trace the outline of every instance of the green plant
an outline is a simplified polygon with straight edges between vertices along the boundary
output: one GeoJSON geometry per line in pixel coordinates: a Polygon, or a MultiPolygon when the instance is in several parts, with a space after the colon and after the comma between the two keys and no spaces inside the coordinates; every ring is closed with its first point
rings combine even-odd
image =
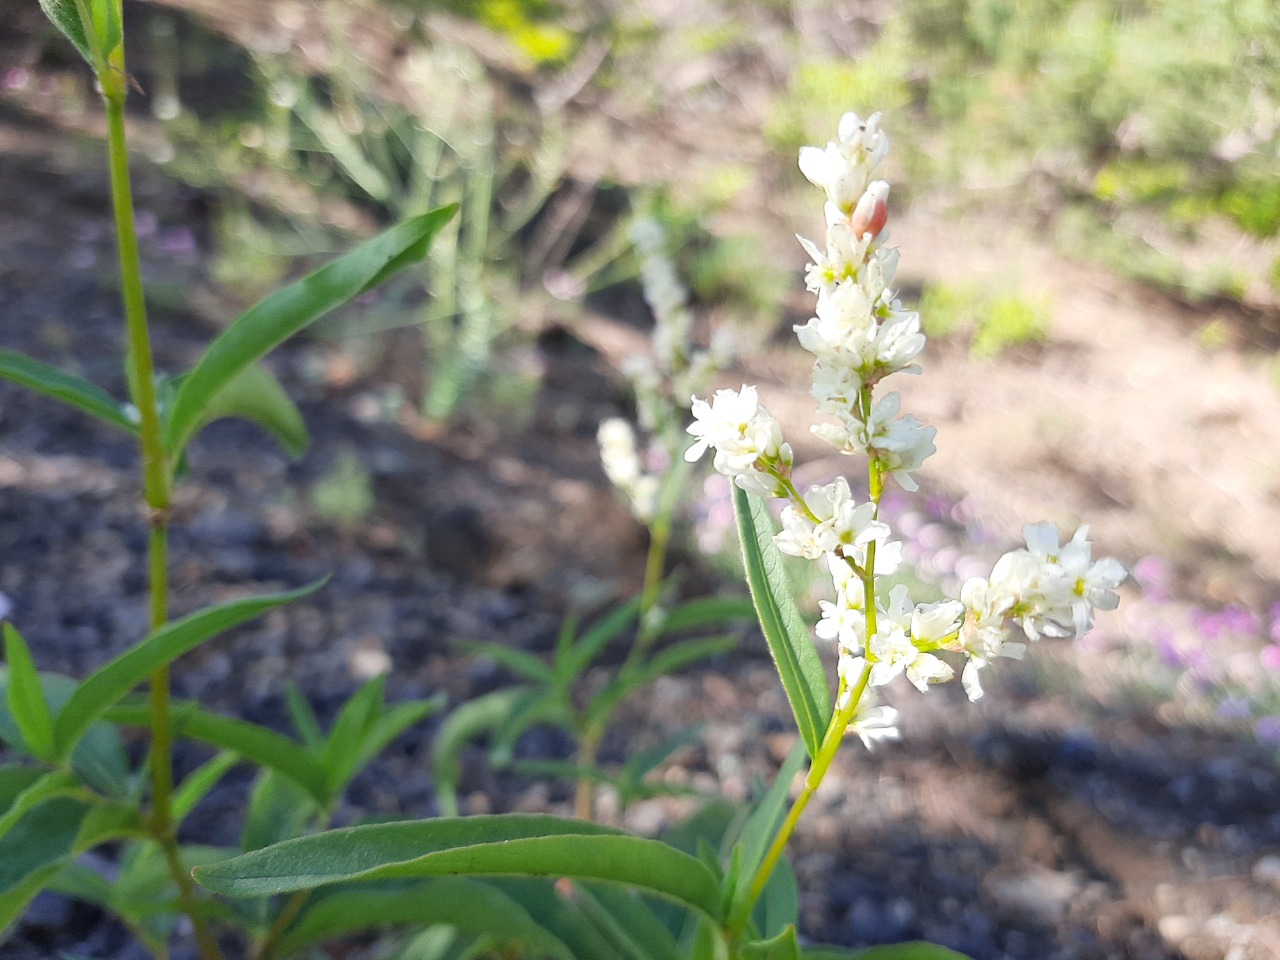
{"type": "MultiPolygon", "coordinates": [[[[897,259],[884,248],[887,184],[868,178],[888,148],[877,122],[846,114],[828,150],[803,149],[800,166],[839,213],[810,280],[819,296],[818,317],[799,330],[802,344],[816,355],[815,390],[834,423],[816,431],[844,452],[865,454],[870,498],[857,504],[845,479],[801,494],[791,480],[792,452],[751,386],[693,402],[687,463],[712,449],[716,471],[735,479],[734,508],[753,605],[800,733],[775,782],[747,812],[714,804],[661,839],[636,836],[587,821],[525,814],[363,824],[331,830],[330,816],[354,775],[396,736],[440,707],[436,700],[385,704],[383,680],[369,682],[344,704],[327,731],[296,689],[287,696],[293,736],[171,699],[168,664],[214,636],[320,588],[235,600],[168,621],[168,529],[172,490],[189,443],[213,416],[248,412],[292,445],[299,420],[282,389],[255,365],[274,345],[419,258],[456,210],[448,207],[410,219],[251,308],[211,344],[190,372],[164,381],[155,376],[139,272],[125,148],[123,14],[119,0],[41,0],[46,11],[91,64],[105,97],[128,338],[129,408],[95,385],[14,353],[0,354],[0,373],[139,438],[148,515],[151,633],[83,681],[39,673],[19,631],[6,624],[0,736],[22,759],[0,767],[0,925],[12,920],[47,886],[90,900],[118,914],[140,943],[163,958],[184,914],[204,960],[222,957],[227,932],[257,960],[308,951],[325,940],[390,925],[413,928],[407,955],[541,955],[588,960],[713,960],[952,960],[956,953],[923,943],[854,951],[801,945],[797,932],[798,896],[783,855],[792,834],[850,730],[866,742],[896,736],[892,711],[874,706],[875,691],[902,673],[920,689],[953,676],[946,654],[965,658],[964,687],[976,699],[979,670],[1024,648],[1007,631],[1016,622],[1030,638],[1080,634],[1097,608],[1114,608],[1124,571],[1113,559],[1093,561],[1084,529],[1064,545],[1050,523],[1027,527],[1028,548],[1004,555],[988,580],[970,580],[958,601],[914,605],[901,584],[880,595],[900,551],[877,514],[887,480],[915,490],[911,475],[932,451],[933,430],[898,412],[897,394],[872,401],[882,379],[910,367],[924,345],[916,317],[885,291],[897,259]],[[237,850],[178,844],[177,825],[232,766],[242,760],[260,766],[237,850]],[[836,694],[781,568],[782,552],[825,563],[838,593],[816,628],[840,652],[836,694]],[[216,747],[218,754],[180,783],[173,780],[172,743],[180,736],[216,747]],[[145,725],[152,737],[146,764],[133,770],[121,746],[118,726],[145,725]],[[110,841],[122,851],[113,883],[76,859],[80,853],[110,841]],[[785,499],[780,535],[766,502],[785,499]],[[807,767],[797,797],[788,803],[793,780],[807,767]],[[148,697],[131,695],[149,679],[148,697]]],[[[570,623],[549,662],[494,646],[483,651],[530,678],[497,712],[512,727],[519,710],[575,724],[586,740],[594,719],[655,674],[725,646],[721,640],[694,639],[657,649],[659,636],[724,620],[740,608],[708,599],[661,613],[661,576],[648,578],[643,597],[580,634],[570,623]],[[607,643],[637,620],[639,633],[613,683],[581,708],[568,688],[607,643]]],[[[617,783],[635,793],[659,753],[635,757],[617,783]]],[[[588,755],[575,774],[590,779],[598,772],[588,755]]]]}
{"type": "MultiPolygon", "coordinates": [[[[903,584],[882,596],[880,579],[893,573],[902,552],[877,514],[887,480],[915,490],[911,475],[932,451],[932,429],[898,413],[897,394],[871,402],[879,381],[912,365],[923,346],[916,317],[884,292],[897,259],[884,249],[887,184],[866,181],[888,147],[876,124],[849,114],[827,151],[805,148],[800,165],[839,212],[825,253],[808,244],[818,262],[809,277],[820,296],[817,318],[798,330],[802,345],[815,354],[815,393],[840,425],[823,424],[817,432],[843,452],[866,454],[870,497],[858,504],[844,478],[801,494],[791,481],[792,455],[778,424],[760,405],[755,387],[718,391],[712,401],[694,400],[690,461],[713,449],[715,469],[735,480],[734,508],[752,602],[797,724],[799,740],[774,783],[748,814],[740,816],[712,807],[661,840],[633,836],[584,821],[513,815],[374,825],[300,838],[195,870],[203,886],[232,896],[303,895],[317,884],[332,885],[335,906],[323,929],[353,929],[374,913],[386,923],[422,919],[440,884],[458,875],[555,879],[555,884],[485,879],[472,899],[505,897],[496,908],[455,909],[447,922],[476,923],[465,928],[566,956],[663,958],[948,957],[952,952],[918,943],[857,953],[801,946],[795,928],[797,897],[782,854],[850,730],[868,743],[897,736],[893,710],[875,706],[876,690],[901,674],[922,690],[955,675],[944,655],[964,656],[964,685],[971,698],[982,696],[978,674],[999,656],[1020,656],[1025,646],[1007,633],[1016,621],[1030,638],[1079,634],[1091,622],[1093,607],[1112,608],[1125,571],[1111,558],[1094,562],[1084,529],[1064,545],[1051,523],[1026,527],[1028,548],[1004,555],[988,580],[970,580],[960,600],[913,605],[903,584]],[[833,578],[838,599],[824,605],[817,635],[835,642],[840,654],[836,694],[795,602],[781,562],[784,553],[824,562],[833,578]],[[772,496],[785,500],[779,534],[766,501],[772,496]],[[799,794],[788,804],[791,782],[807,763],[799,794]],[[848,336],[867,348],[850,351],[848,336]],[[406,902],[386,894],[406,889],[406,902]]],[[[509,749],[511,717],[538,714],[582,732],[567,688],[602,646],[646,609],[644,597],[581,634],[570,623],[550,661],[491,645],[482,651],[528,678],[525,688],[502,692],[455,713],[437,769],[454,783],[458,742],[494,728],[499,748],[509,749]]],[[[628,663],[617,674],[625,691],[628,663]]],[[[578,776],[596,774],[579,763],[578,776]]]]}
{"type": "Polygon", "coordinates": [[[330,808],[356,766],[408,724],[436,708],[436,704],[400,705],[384,713],[376,685],[353,699],[331,735],[323,757],[311,756],[288,738],[244,721],[204,713],[195,705],[172,703],[169,690],[169,663],[220,633],[319,588],[232,601],[169,622],[168,537],[173,491],[192,439],[211,421],[227,416],[249,417],[271,431],[293,453],[308,442],[299,412],[259,360],[287,337],[425,255],[428,245],[455,212],[449,207],[412,218],[252,307],[211,344],[192,369],[174,379],[154,372],[133,211],[123,110],[128,89],[120,0],[42,0],[42,8],[92,67],[106,107],[110,180],[118,242],[127,349],[125,365],[131,403],[127,406],[94,384],[12,351],[0,352],[0,375],[83,411],[138,439],[149,528],[148,557],[151,632],[82,682],[37,674],[24,639],[12,625],[5,628],[4,708],[0,709],[0,737],[25,760],[4,766],[5,812],[0,818],[0,847],[6,848],[0,879],[0,929],[8,925],[38,891],[48,886],[71,890],[114,909],[140,940],[163,957],[178,912],[190,918],[201,955],[209,960],[222,955],[210,924],[210,905],[194,891],[190,865],[226,854],[179,847],[176,828],[182,817],[231,765],[245,758],[265,767],[261,783],[284,777],[322,809],[330,808]],[[172,739],[185,734],[208,740],[226,751],[183,784],[173,782],[172,739]],[[124,844],[124,883],[108,890],[75,863],[76,855],[108,841],[124,844]],[[136,771],[127,764],[115,723],[143,723],[152,737],[145,766],[136,771]],[[150,689],[146,703],[129,703],[130,692],[146,681],[150,689]],[[131,886],[136,879],[152,893],[144,897],[131,886]]]}

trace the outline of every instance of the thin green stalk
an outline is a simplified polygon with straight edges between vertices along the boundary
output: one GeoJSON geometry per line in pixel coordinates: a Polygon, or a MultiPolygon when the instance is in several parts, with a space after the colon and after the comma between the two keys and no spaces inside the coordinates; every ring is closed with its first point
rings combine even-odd
{"type": "MultiPolygon", "coordinates": [[[[109,169],[120,263],[122,295],[128,344],[127,371],[132,400],[139,413],[144,493],[151,527],[148,544],[151,628],[156,629],[168,621],[168,525],[170,502],[170,479],[162,435],[130,182],[124,111],[127,84],[122,46],[112,53],[109,68],[99,74],[107,114],[109,169]]],[[[172,816],[172,730],[168,668],[162,668],[151,675],[151,745],[149,759],[152,786],[150,830],[161,848],[184,910],[192,920],[199,951],[204,960],[221,960],[221,951],[199,909],[190,875],[181,863],[172,816]]]]}
{"type": "Polygon", "coordinates": [[[250,955],[252,960],[271,960],[281,940],[310,898],[313,890],[300,890],[291,896],[272,925],[256,950],[250,955]]]}
{"type": "Polygon", "coordinates": [[[824,735],[819,751],[806,775],[803,786],[774,838],[752,880],[747,897],[729,919],[726,931],[730,939],[736,939],[744,929],[754,907],[782,856],[799,821],[810,800],[822,782],[842,743],[848,726],[854,719],[862,696],[869,681],[871,667],[867,664],[858,682],[848,696],[847,702],[833,717],[824,735]]]}
{"type": "MultiPolygon", "coordinates": [[[[824,735],[819,751],[806,775],[803,787],[773,839],[759,868],[754,876],[747,897],[728,921],[727,932],[730,939],[736,939],[744,929],[753,908],[768,882],[810,800],[820,785],[842,743],[848,727],[852,723],[869,682],[874,658],[870,648],[870,640],[878,630],[875,581],[875,565],[876,543],[873,539],[867,546],[865,565],[860,572],[864,588],[865,633],[867,662],[857,683],[848,694],[843,707],[838,707],[824,735]]],[[[874,504],[877,519],[884,484],[884,469],[873,451],[868,459],[869,500],[874,504]]],[[[862,387],[859,400],[864,419],[869,419],[872,407],[871,387],[862,387]]],[[[791,499],[804,507],[803,500],[787,479],[784,484],[791,499]]],[[[837,705],[847,692],[842,678],[837,705]]]]}

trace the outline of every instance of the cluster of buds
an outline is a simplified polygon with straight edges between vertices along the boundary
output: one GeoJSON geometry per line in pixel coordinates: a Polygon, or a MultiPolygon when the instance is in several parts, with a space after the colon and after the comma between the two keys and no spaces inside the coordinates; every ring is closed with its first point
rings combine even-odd
{"type": "Polygon", "coordinates": [[[655,219],[639,217],[632,227],[632,241],[640,257],[643,294],[655,317],[651,356],[635,355],[623,367],[636,398],[639,431],[623,418],[609,418],[601,423],[597,437],[606,476],[626,498],[637,518],[649,525],[656,517],[662,480],[680,450],[689,407],[683,399],[705,389],[712,378],[732,360],[732,347],[726,331],[716,329],[706,350],[693,346],[693,315],[688,303],[689,295],[667,253],[665,231],[655,219]]]}
{"type": "Polygon", "coordinates": [[[897,736],[895,711],[876,705],[875,689],[902,675],[921,691],[956,676],[947,654],[963,657],[962,683],[971,700],[982,696],[978,673],[996,657],[1021,657],[1026,643],[1011,636],[1015,624],[1026,638],[1079,636],[1091,626],[1094,608],[1114,609],[1126,570],[1114,559],[1093,560],[1085,526],[1061,547],[1056,526],[1047,522],[1026,527],[1027,548],[1008,553],[997,562],[989,579],[974,578],[964,583],[959,600],[914,604],[905,586],[895,586],[886,597],[877,596],[876,578],[895,573],[902,562],[902,546],[879,516],[879,500],[888,477],[910,492],[918,488],[912,475],[934,451],[935,429],[900,411],[900,394],[872,396],[880,381],[895,373],[919,373],[916,361],[926,343],[917,313],[906,310],[891,290],[899,252],[886,246],[889,184],[871,177],[889,148],[877,113],[865,121],[850,112],[840,120],[838,138],[825,148],[803,147],[798,158],[802,173],[825,192],[826,247],[798,237],[812,261],[806,271],[807,288],[818,297],[814,318],[795,328],[801,346],[814,356],[812,394],[821,413],[835,419],[812,427],[814,433],[844,454],[863,454],[868,460],[869,500],[859,503],[844,477],[801,493],[791,481],[792,454],[779,425],[760,403],[755,387],[718,391],[710,403],[694,398],[690,461],[713,449],[715,468],[749,492],[786,500],[775,542],[782,553],[822,562],[831,574],[836,599],[822,602],[816,634],[839,647],[839,710],[850,712],[850,729],[868,743],[897,736]]]}

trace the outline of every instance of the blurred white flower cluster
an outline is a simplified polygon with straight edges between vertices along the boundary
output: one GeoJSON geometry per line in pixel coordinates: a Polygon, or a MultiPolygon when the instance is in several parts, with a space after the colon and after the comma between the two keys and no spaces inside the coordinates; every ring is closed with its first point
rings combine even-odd
{"type": "Polygon", "coordinates": [[[918,489],[912,475],[934,451],[935,429],[900,411],[899,393],[873,398],[878,383],[895,372],[918,373],[917,359],[926,343],[917,314],[904,308],[891,289],[899,254],[886,246],[889,184],[871,177],[889,148],[877,113],[865,121],[850,112],[840,120],[837,142],[800,150],[799,165],[806,178],[825,191],[826,247],[799,238],[812,260],[806,272],[808,288],[818,297],[814,318],[795,328],[801,346],[814,356],[812,393],[821,413],[836,419],[813,427],[814,433],[843,453],[867,456],[870,498],[859,504],[844,477],[801,493],[791,481],[792,453],[776,420],[761,406],[755,386],[717,392],[710,403],[694,398],[689,460],[713,449],[715,468],[751,493],[787,499],[776,544],[782,553],[823,562],[831,573],[836,599],[822,602],[816,635],[837,645],[840,655],[837,709],[850,715],[849,729],[868,743],[897,736],[894,710],[876,705],[875,689],[902,675],[920,691],[956,676],[944,653],[964,656],[963,685],[971,700],[982,696],[978,673],[996,657],[1021,657],[1025,644],[1009,633],[1015,623],[1027,638],[1078,636],[1091,626],[1094,608],[1113,609],[1119,601],[1115,590],[1127,573],[1115,559],[1093,560],[1085,526],[1064,546],[1053,523],[1026,526],[1027,548],[1009,552],[997,562],[989,579],[971,578],[962,587],[960,599],[915,605],[906,586],[894,586],[886,598],[877,596],[876,578],[898,571],[903,550],[879,515],[879,502],[888,476],[909,492],[918,489]]]}
{"type": "Polygon", "coordinates": [[[644,298],[655,316],[652,356],[634,355],[623,366],[636,398],[639,431],[623,418],[610,418],[601,423],[597,436],[604,470],[612,483],[626,497],[637,518],[649,525],[656,518],[663,479],[681,449],[689,404],[683,399],[705,389],[713,377],[731,361],[733,353],[729,332],[717,328],[707,349],[696,348],[693,339],[693,315],[688,305],[688,291],[682,283],[666,250],[667,238],[662,226],[653,218],[641,217],[632,225],[632,241],[641,259],[641,276],[644,298]]]}

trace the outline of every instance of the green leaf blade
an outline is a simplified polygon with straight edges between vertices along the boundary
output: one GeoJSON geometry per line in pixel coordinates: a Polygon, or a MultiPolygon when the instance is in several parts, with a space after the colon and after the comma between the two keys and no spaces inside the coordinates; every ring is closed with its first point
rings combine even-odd
{"type": "Polygon", "coordinates": [[[126,414],[122,405],[107,392],[89,381],[14,351],[0,350],[0,378],[6,379],[87,413],[132,435],[138,435],[138,426],[126,414]]]}
{"type": "Polygon", "coordinates": [[[827,676],[813,641],[793,599],[780,554],[773,540],[773,526],[767,507],[760,498],[750,496],[740,488],[734,487],[734,506],[748,584],[761,626],[803,740],[810,756],[816,757],[832,710],[827,676]]]}
{"type": "Polygon", "coordinates": [[[485,934],[520,943],[533,949],[538,956],[546,955],[564,960],[574,960],[574,955],[565,944],[545,929],[517,902],[490,884],[461,877],[442,877],[391,889],[362,889],[340,890],[316,900],[298,919],[281,941],[281,952],[292,953],[332,937],[386,925],[412,924],[416,926],[436,923],[452,925],[467,933],[485,934]]]}
{"type": "Polygon", "coordinates": [[[46,761],[52,759],[54,752],[53,719],[28,647],[19,632],[7,621],[3,628],[5,658],[8,669],[8,681],[6,695],[8,709],[32,754],[37,758],[46,761]]]}
{"type": "Polygon", "coordinates": [[[166,665],[209,639],[270,610],[306,596],[318,589],[324,580],[295,591],[241,599],[202,610],[159,628],[137,645],[108,663],[80,684],[55,719],[55,748],[58,757],[65,758],[74,748],[91,725],[105,714],[107,710],[155,670],[166,665]]]}
{"type": "Polygon", "coordinates": [[[273,895],[342,881],[445,876],[522,876],[565,877],[604,881],[635,887],[691,907],[713,919],[720,920],[719,885],[713,873],[695,859],[658,841],[626,835],[591,823],[534,815],[502,815],[455,819],[370,825],[343,829],[286,842],[195,871],[197,881],[214,892],[235,896],[273,895]]]}
{"type": "Polygon", "coordinates": [[[266,297],[240,317],[212,343],[193,370],[183,380],[174,399],[166,430],[166,447],[175,458],[198,429],[208,406],[239,374],[284,341],[335,308],[364,292],[414,261],[422,259],[435,235],[454,215],[457,206],[447,206],[403,222],[297,282],[266,297]]]}

